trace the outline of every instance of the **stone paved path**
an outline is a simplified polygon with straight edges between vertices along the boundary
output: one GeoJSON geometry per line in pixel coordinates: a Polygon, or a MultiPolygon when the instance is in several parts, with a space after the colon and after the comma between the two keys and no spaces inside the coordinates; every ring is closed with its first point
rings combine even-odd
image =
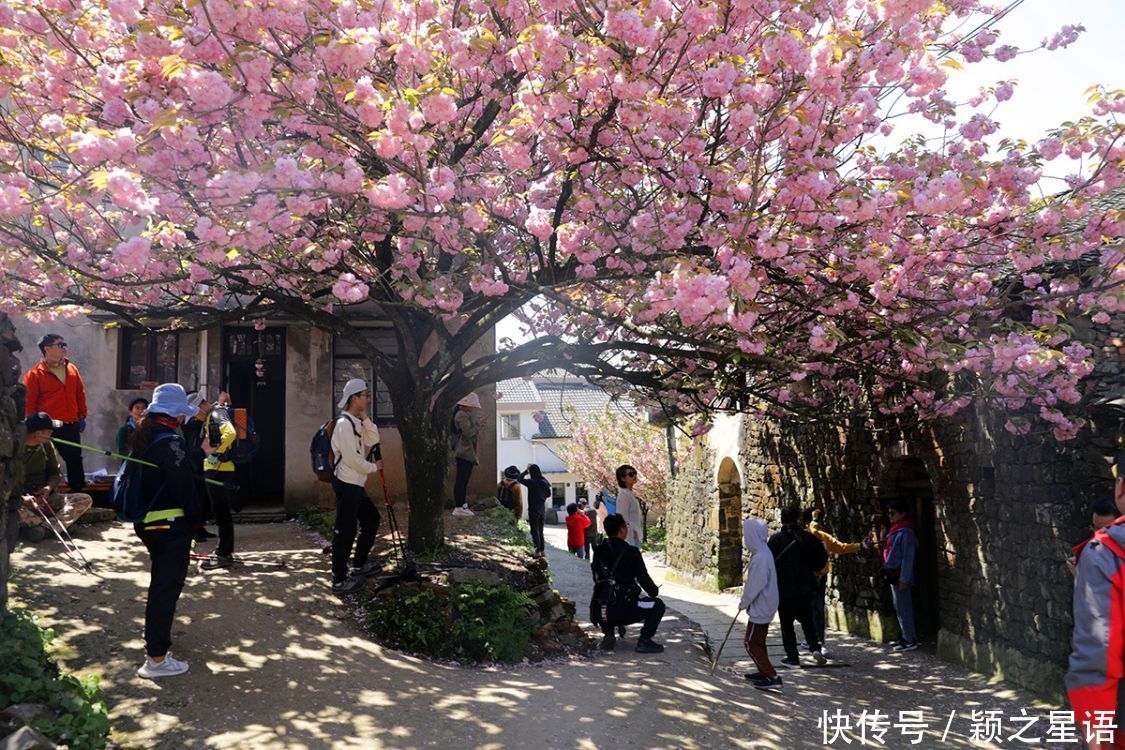
{"type": "MultiPolygon", "coordinates": [[[[921,708],[939,715],[949,707],[1018,709],[1031,703],[920,654],[911,659],[882,660],[882,650],[857,642],[839,646],[853,667],[786,674],[785,692],[763,695],[727,668],[712,676],[699,645],[706,630],[723,620],[721,601],[666,585],[663,592],[672,608],[658,635],[668,651],[653,658],[631,652],[636,627],[614,654],[542,664],[479,669],[434,663],[382,648],[364,637],[351,613],[326,592],[327,564],[311,535],[295,524],[238,525],[239,554],[288,560],[288,569],[246,568],[190,576],[174,630],[174,653],[192,664],[184,677],[157,683],[136,679],[148,561],[131,531],[122,525],[77,528],[76,537],[104,574],[103,581],[76,573],[61,564],[49,543],[18,550],[15,598],[28,604],[59,637],[60,657],[70,669],[100,675],[120,748],[237,748],[301,750],[316,748],[449,748],[453,750],[652,748],[787,750],[825,747],[816,721],[822,710],[840,706],[847,710],[921,708]]],[[[588,565],[558,548],[561,531],[551,527],[550,561],[555,586],[587,612],[590,582],[588,565]]],[[[964,730],[943,744],[928,736],[922,748],[969,747],[964,730]]],[[[887,737],[886,747],[909,747],[897,737],[887,737]]]]}
{"type": "MultiPolygon", "coordinates": [[[[1001,710],[1005,737],[1023,725],[1006,722],[1008,716],[1021,714],[1021,709],[1039,718],[1040,735],[1046,735],[1050,711],[1063,707],[1048,705],[1008,684],[992,682],[924,651],[901,654],[889,654],[889,647],[843,633],[829,631],[830,663],[821,669],[814,666],[810,657],[803,658],[806,668],[786,671],[779,666],[784,653],[778,623],[772,623],[767,641],[773,665],[781,671],[785,686],[781,693],[758,694],[741,676],[756,669],[741,645],[747,618],[742,614],[722,652],[714,680],[748,694],[746,700],[771,707],[785,715],[784,726],[798,728],[797,737],[815,736],[818,746],[863,747],[858,731],[849,732],[850,746],[842,738],[827,746],[817,724],[824,710],[833,715],[838,708],[858,726],[861,712],[882,711],[895,724],[901,711],[922,711],[932,728],[920,745],[927,748],[989,746],[996,744],[972,742],[972,711],[1001,710]],[[954,718],[944,742],[940,741],[952,714],[954,718]]],[[[646,565],[671,613],[682,620],[695,640],[696,656],[709,669],[704,641],[717,650],[728,630],[739,604],[734,594],[708,592],[665,581],[666,567],[646,554],[646,565]]],[[[576,578],[558,576],[570,586],[588,590],[578,612],[588,611],[589,570],[586,563],[566,553],[566,527],[548,526],[545,534],[550,547],[552,571],[577,569],[576,578]]],[[[913,747],[899,729],[883,736],[887,747],[913,747]]],[[[1072,745],[1042,741],[1026,744],[1015,740],[999,746],[1076,747],[1072,745]]],[[[868,746],[881,746],[871,738],[868,746]]],[[[655,639],[661,641],[663,626],[655,639]]]]}

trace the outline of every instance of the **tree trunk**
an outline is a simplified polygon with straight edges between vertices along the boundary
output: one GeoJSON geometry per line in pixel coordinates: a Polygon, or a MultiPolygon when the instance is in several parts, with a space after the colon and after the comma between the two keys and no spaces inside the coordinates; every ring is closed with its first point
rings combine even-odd
{"type": "Polygon", "coordinates": [[[409,550],[417,554],[429,554],[444,544],[444,502],[450,452],[448,442],[448,420],[443,424],[432,412],[432,399],[429,394],[413,389],[410,402],[399,400],[395,405],[395,421],[401,437],[409,505],[409,521],[407,531],[407,545],[409,550]]]}

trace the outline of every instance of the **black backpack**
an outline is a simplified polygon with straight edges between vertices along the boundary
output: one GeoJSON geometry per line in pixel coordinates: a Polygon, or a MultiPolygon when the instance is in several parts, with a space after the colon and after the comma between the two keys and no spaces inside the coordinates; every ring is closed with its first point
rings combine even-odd
{"type": "Polygon", "coordinates": [[[509,510],[514,509],[516,504],[514,493],[511,486],[504,483],[501,483],[497,490],[497,499],[501,506],[509,510]]]}
{"type": "Polygon", "coordinates": [[[619,619],[616,615],[627,608],[630,602],[624,588],[614,579],[614,574],[618,565],[629,550],[624,548],[619,554],[610,568],[606,570],[604,565],[595,565],[593,569],[594,585],[590,606],[590,621],[597,626],[612,624],[619,619]]]}
{"type": "MultiPolygon", "coordinates": [[[[331,440],[338,417],[334,417],[322,425],[313,436],[310,446],[311,462],[313,471],[319,481],[331,482],[335,472],[336,463],[331,444],[331,440]]],[[[357,439],[362,439],[353,422],[349,420],[357,439]]]]}
{"type": "MultiPolygon", "coordinates": [[[[142,485],[143,465],[134,461],[124,461],[115,477],[111,497],[111,505],[119,520],[134,523],[142,522],[154,502],[160,497],[165,488],[165,483],[162,482],[153,498],[145,498],[142,485]]],[[[161,442],[178,437],[173,432],[156,435],[145,451],[146,455],[151,448],[161,442]]]]}

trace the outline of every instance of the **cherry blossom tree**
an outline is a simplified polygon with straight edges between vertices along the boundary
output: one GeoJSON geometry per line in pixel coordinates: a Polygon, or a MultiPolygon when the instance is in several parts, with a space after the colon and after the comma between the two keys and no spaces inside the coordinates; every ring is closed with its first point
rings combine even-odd
{"type": "Polygon", "coordinates": [[[667,438],[664,430],[649,424],[641,418],[610,410],[603,413],[591,415],[575,427],[570,441],[561,448],[560,454],[570,472],[593,487],[608,489],[615,494],[617,485],[615,471],[618,466],[629,464],[638,469],[638,481],[635,487],[636,494],[647,506],[651,514],[662,516],[668,506],[672,496],[672,479],[667,438]]]}
{"type": "MultiPolygon", "coordinates": [[[[1122,310],[1121,216],[1096,209],[1098,197],[1122,184],[1121,91],[1091,90],[1091,108],[1036,143],[996,141],[993,106],[1010,96],[1012,82],[999,82],[968,102],[952,102],[942,86],[960,67],[1030,52],[1003,44],[992,13],[980,0],[652,0],[642,3],[608,0],[1,0],[0,10],[0,296],[3,310],[38,316],[105,310],[139,326],[190,327],[285,314],[352,340],[388,385],[406,456],[412,549],[429,549],[442,543],[441,507],[449,418],[454,402],[476,387],[550,367],[630,381],[669,406],[691,413],[739,401],[827,417],[862,395],[891,413],[938,417],[983,397],[1016,409],[1034,407],[1066,439],[1078,428],[1066,411],[1091,363],[1067,325],[1074,316],[1109,316],[1122,310]],[[525,309],[531,340],[480,356],[469,353],[500,319],[525,309]],[[377,351],[349,321],[351,308],[375,310],[394,325],[395,355],[377,351]],[[932,137],[894,131],[911,118],[928,124],[932,137]],[[1060,165],[1061,193],[1043,192],[1050,164],[1060,165]]],[[[1040,46],[1050,49],[1072,43],[1081,29],[1068,26],[1040,46]]]]}

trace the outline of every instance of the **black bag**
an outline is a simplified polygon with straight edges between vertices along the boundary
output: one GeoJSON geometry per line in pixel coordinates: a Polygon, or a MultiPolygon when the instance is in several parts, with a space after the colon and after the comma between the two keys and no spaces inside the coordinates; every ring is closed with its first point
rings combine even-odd
{"type": "MultiPolygon", "coordinates": [[[[336,461],[331,445],[331,440],[338,417],[334,417],[322,425],[313,436],[310,446],[311,462],[313,471],[319,481],[331,482],[335,473],[336,461]]],[[[353,421],[348,420],[358,441],[362,439],[353,421]]]]}
{"type": "Polygon", "coordinates": [[[880,574],[884,583],[891,586],[897,585],[900,579],[900,571],[896,568],[880,568],[880,574]]]}
{"type": "Polygon", "coordinates": [[[502,483],[497,490],[497,499],[501,506],[509,510],[513,510],[516,504],[515,500],[515,496],[510,485],[502,483]]]}
{"type": "Polygon", "coordinates": [[[591,597],[590,612],[590,620],[594,625],[600,626],[613,623],[621,618],[615,616],[625,610],[631,602],[623,588],[614,578],[616,568],[628,550],[622,551],[609,569],[605,571],[604,566],[598,566],[594,571],[595,579],[593,593],[591,597]]]}

